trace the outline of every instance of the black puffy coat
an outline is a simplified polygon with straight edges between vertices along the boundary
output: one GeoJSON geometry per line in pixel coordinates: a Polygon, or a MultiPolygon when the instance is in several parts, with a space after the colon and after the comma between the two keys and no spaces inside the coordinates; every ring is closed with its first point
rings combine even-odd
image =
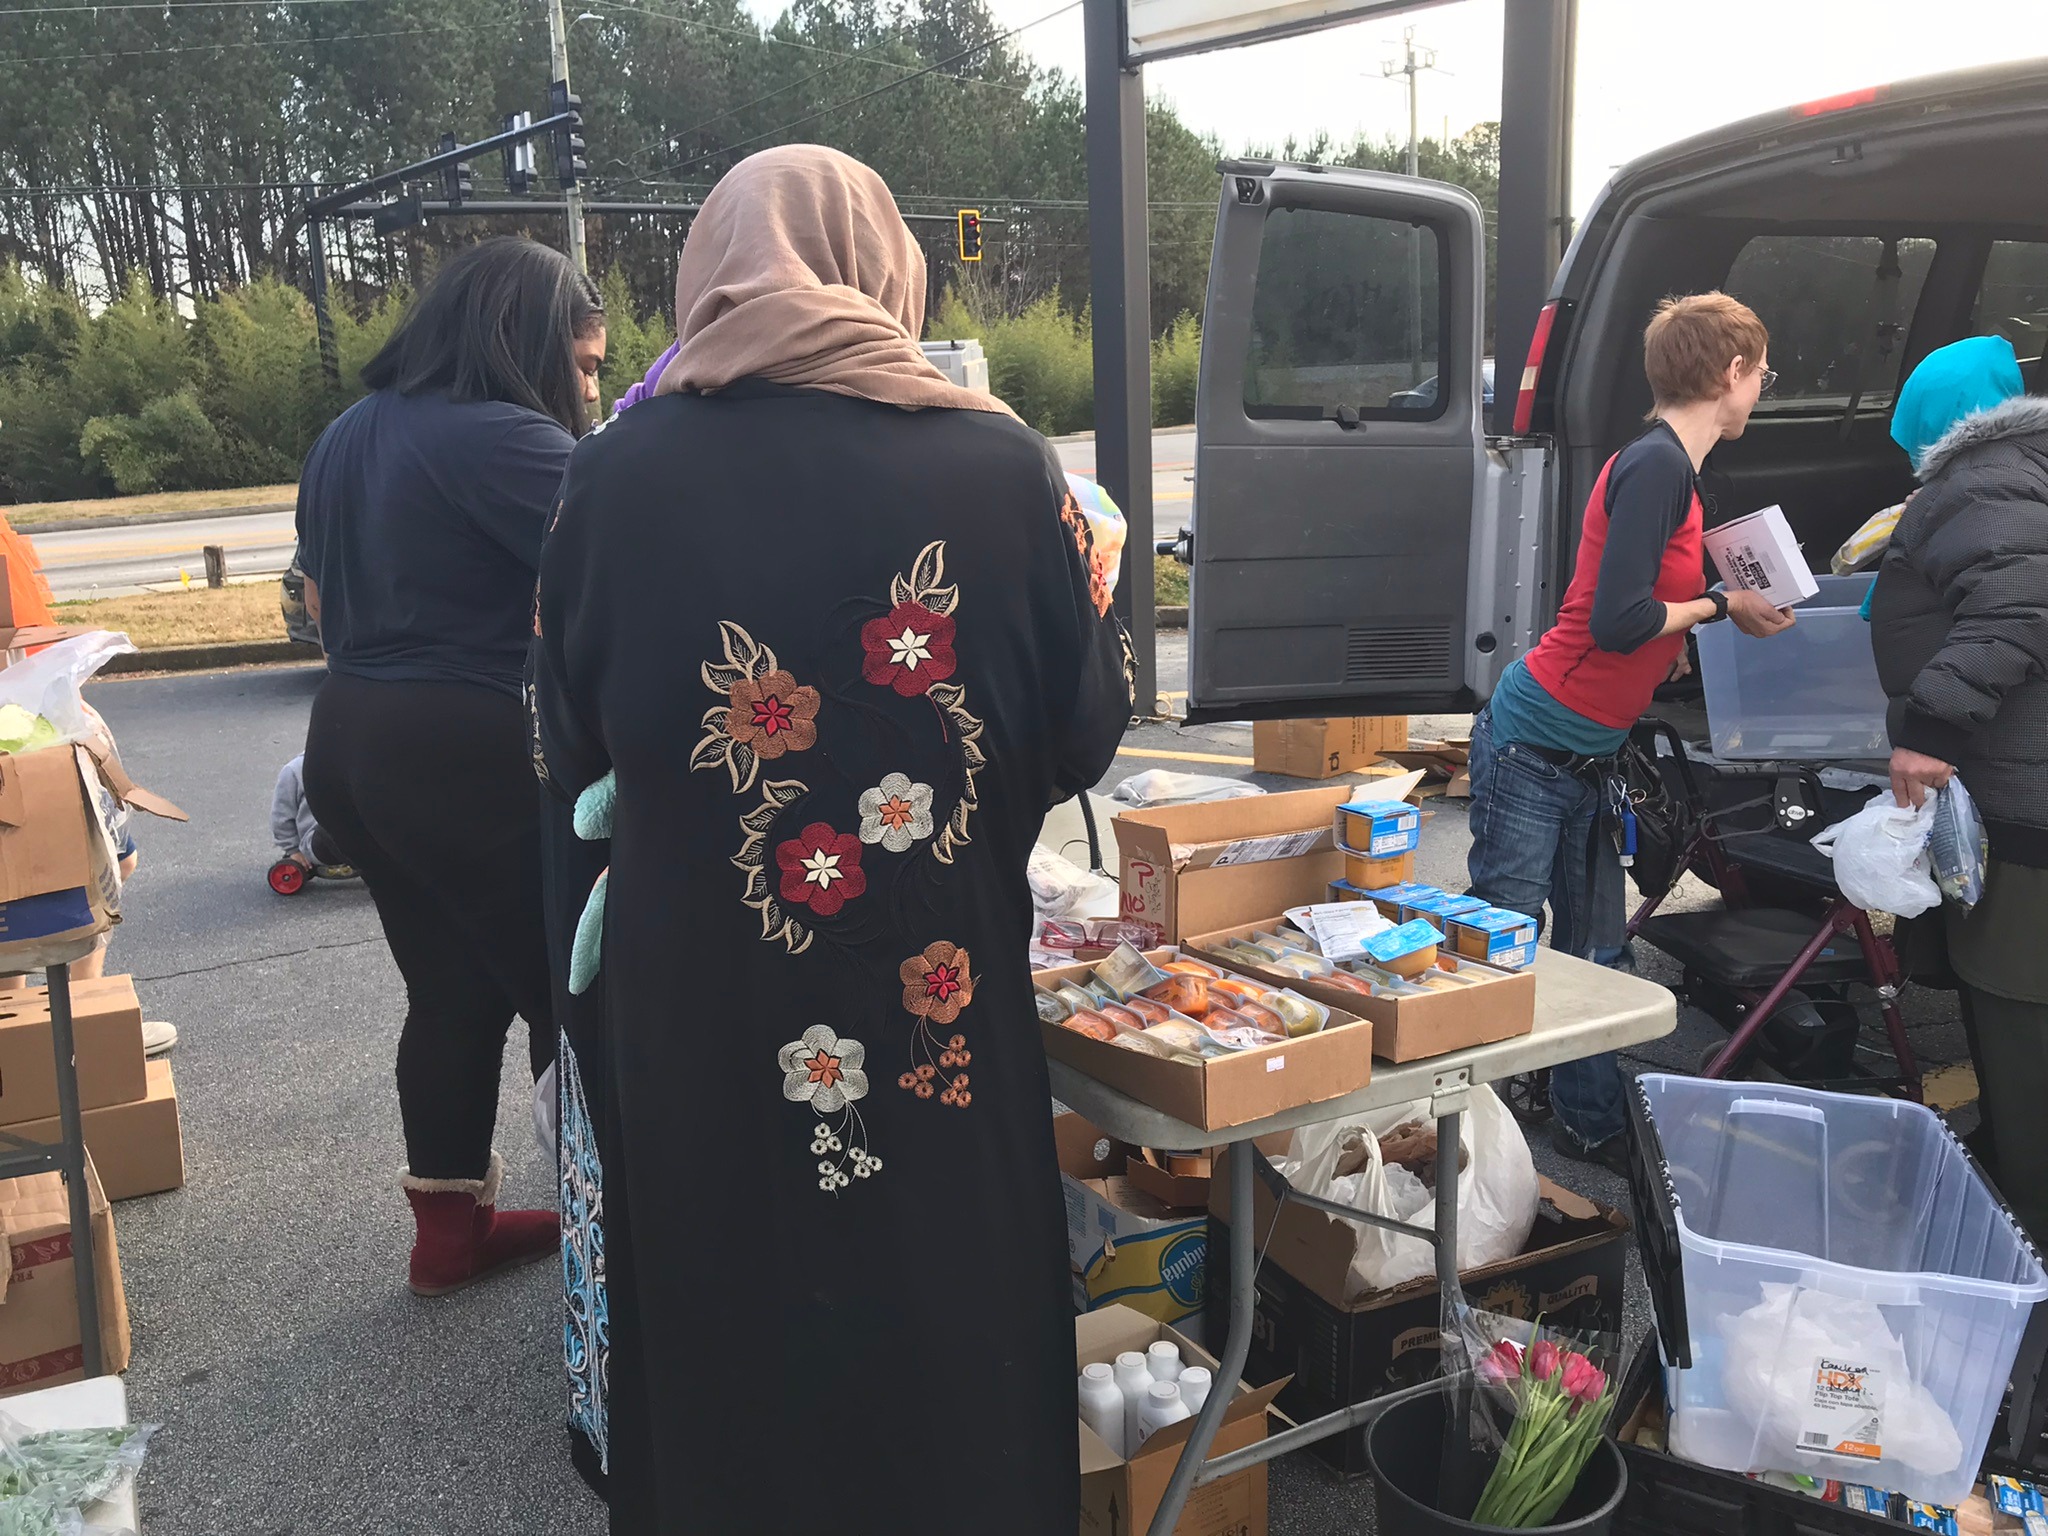
{"type": "Polygon", "coordinates": [[[1906,508],[1881,567],[1872,604],[1872,640],[1880,678],[1891,700],[1889,724],[1892,743],[1955,764],[1988,825],[1993,856],[2014,863],[2048,868],[2048,399],[2022,396],[1959,422],[1926,453],[1920,466],[1923,487],[1906,508]]]}

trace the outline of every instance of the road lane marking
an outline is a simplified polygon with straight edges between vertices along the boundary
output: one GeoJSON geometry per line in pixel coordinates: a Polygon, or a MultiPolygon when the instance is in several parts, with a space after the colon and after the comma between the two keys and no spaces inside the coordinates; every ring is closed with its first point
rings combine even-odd
{"type": "Polygon", "coordinates": [[[1125,747],[1118,750],[1117,756],[1228,765],[1249,767],[1254,766],[1254,759],[1247,757],[1168,750],[1125,747]]]}

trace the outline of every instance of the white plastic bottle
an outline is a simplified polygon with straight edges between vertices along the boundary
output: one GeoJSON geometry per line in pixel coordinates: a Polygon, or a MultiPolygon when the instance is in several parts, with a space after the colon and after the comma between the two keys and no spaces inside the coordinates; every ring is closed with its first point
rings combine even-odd
{"type": "Polygon", "coordinates": [[[1191,1366],[1184,1368],[1177,1382],[1182,1399],[1191,1415],[1199,1414],[1207,1400],[1212,1382],[1211,1372],[1206,1368],[1198,1366],[1191,1366]]]}
{"type": "Polygon", "coordinates": [[[1120,1454],[1128,1458],[1139,1445],[1139,1415],[1141,1401],[1153,1382],[1142,1353],[1129,1351],[1119,1355],[1115,1362],[1114,1379],[1123,1399],[1123,1449],[1120,1454]]]}
{"type": "Polygon", "coordinates": [[[1174,1382],[1154,1382],[1141,1406],[1139,1434],[1137,1444],[1141,1446],[1161,1430],[1172,1424],[1189,1419],[1191,1414],[1181,1395],[1179,1385],[1174,1382]]]}
{"type": "Polygon", "coordinates": [[[1116,1384],[1112,1367],[1106,1363],[1091,1363],[1083,1369],[1079,1382],[1080,1418],[1096,1432],[1117,1456],[1124,1457],[1124,1402],[1122,1393],[1116,1384]]]}
{"type": "Polygon", "coordinates": [[[1161,1340],[1150,1345],[1147,1351],[1147,1366],[1154,1380],[1158,1382],[1176,1382],[1184,1370],[1178,1346],[1171,1341],[1161,1340]]]}

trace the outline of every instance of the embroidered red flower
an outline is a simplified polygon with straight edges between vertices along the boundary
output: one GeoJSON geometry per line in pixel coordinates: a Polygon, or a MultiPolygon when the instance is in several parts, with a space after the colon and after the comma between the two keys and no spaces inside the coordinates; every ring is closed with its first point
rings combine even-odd
{"type": "Polygon", "coordinates": [[[742,678],[729,688],[726,735],[766,760],[812,748],[817,740],[816,718],[821,698],[816,688],[798,685],[790,672],[774,670],[758,678],[742,678]]]}
{"type": "Polygon", "coordinates": [[[873,685],[891,687],[906,698],[925,693],[930,685],[953,675],[957,664],[954,650],[955,622],[949,615],[934,613],[916,601],[897,604],[886,617],[869,620],[860,631],[864,650],[863,678],[873,685]]]}
{"type": "Polygon", "coordinates": [[[798,838],[779,843],[775,855],[781,873],[780,894],[782,901],[805,904],[820,917],[834,916],[846,902],[865,893],[866,877],[860,866],[862,847],[858,837],[838,832],[823,822],[806,825],[798,838]]]}
{"type": "Polygon", "coordinates": [[[974,984],[969,953],[950,942],[940,941],[928,946],[921,954],[905,960],[899,967],[904,1007],[909,1013],[939,1025],[951,1024],[972,998],[974,984]]]}

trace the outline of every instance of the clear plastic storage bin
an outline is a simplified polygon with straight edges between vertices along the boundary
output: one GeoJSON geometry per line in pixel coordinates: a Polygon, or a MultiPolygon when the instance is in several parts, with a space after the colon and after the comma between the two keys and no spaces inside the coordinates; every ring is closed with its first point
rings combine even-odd
{"type": "Polygon", "coordinates": [[[1883,759],[1891,754],[1886,725],[1887,696],[1878,681],[1869,626],[1859,612],[1875,575],[1818,576],[1819,593],[1797,607],[1794,626],[1765,640],[1744,636],[1731,621],[1701,626],[1695,631],[1713,750],[1720,757],[1742,759],[1883,759]]]}
{"type": "Polygon", "coordinates": [[[1938,1117],[1923,1106],[1890,1099],[1663,1075],[1644,1075],[1634,1097],[1638,1206],[1668,1369],[1671,1451],[1700,1464],[1735,1471],[1804,1473],[1903,1493],[1913,1499],[1954,1506],[1972,1489],[2033,1305],[2048,1295],[2048,1280],[2029,1242],[1938,1117]]]}

